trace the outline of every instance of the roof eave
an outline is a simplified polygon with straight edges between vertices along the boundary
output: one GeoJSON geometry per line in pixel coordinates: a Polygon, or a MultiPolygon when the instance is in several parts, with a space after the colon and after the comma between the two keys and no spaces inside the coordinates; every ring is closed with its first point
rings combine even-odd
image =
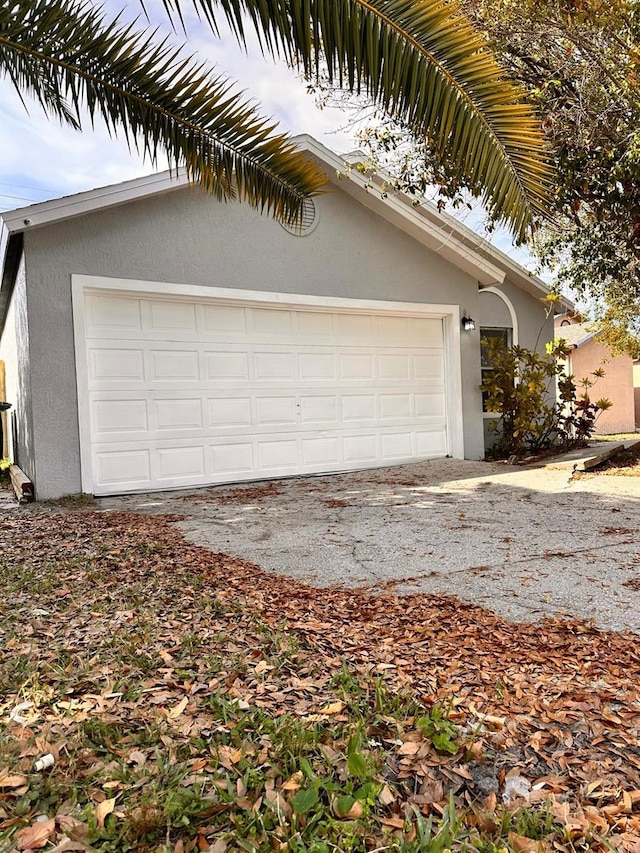
{"type": "Polygon", "coordinates": [[[86,214],[105,207],[113,207],[150,196],[179,189],[187,185],[190,181],[183,172],[173,173],[165,171],[129,181],[38,203],[3,213],[0,217],[10,233],[22,232],[86,214]]]}

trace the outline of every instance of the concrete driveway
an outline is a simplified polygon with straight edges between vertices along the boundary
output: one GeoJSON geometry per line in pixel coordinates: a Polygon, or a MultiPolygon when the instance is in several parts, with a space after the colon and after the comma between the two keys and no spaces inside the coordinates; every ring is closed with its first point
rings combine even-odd
{"type": "Polygon", "coordinates": [[[479,462],[440,460],[387,469],[176,493],[100,500],[100,507],[158,513],[180,513],[186,518],[177,524],[187,540],[253,562],[271,572],[294,577],[320,587],[336,584],[392,590],[400,594],[423,592],[450,595],[481,605],[511,620],[534,621],[546,615],[592,619],[600,628],[640,631],[640,479],[631,477],[600,476],[571,481],[569,472],[546,467],[517,467],[479,462]]]}

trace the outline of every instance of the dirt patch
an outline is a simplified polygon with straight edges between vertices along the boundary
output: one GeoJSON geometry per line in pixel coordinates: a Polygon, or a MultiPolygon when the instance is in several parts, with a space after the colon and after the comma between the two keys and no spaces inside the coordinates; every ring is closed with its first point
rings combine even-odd
{"type": "Polygon", "coordinates": [[[596,467],[586,472],[575,472],[574,478],[585,478],[604,475],[609,476],[623,476],[640,477],[640,445],[623,451],[612,458],[605,461],[596,467]]]}
{"type": "Polygon", "coordinates": [[[177,496],[176,500],[191,502],[209,502],[221,505],[234,504],[243,504],[275,497],[282,494],[283,488],[282,483],[273,481],[253,486],[239,487],[231,490],[209,489],[199,491],[184,495],[177,496]]]}

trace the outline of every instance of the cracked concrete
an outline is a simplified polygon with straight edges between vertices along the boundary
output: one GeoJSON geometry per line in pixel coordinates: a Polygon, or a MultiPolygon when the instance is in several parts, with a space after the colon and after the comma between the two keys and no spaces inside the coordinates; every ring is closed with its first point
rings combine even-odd
{"type": "Polygon", "coordinates": [[[177,526],[191,542],[259,564],[263,569],[314,584],[393,589],[399,594],[418,592],[452,595],[488,608],[511,620],[536,621],[545,615],[591,619],[601,628],[640,631],[640,479],[608,476],[571,480],[567,471],[542,467],[520,467],[455,460],[440,460],[393,468],[169,494],[102,499],[101,508],[184,514],[177,526]]]}

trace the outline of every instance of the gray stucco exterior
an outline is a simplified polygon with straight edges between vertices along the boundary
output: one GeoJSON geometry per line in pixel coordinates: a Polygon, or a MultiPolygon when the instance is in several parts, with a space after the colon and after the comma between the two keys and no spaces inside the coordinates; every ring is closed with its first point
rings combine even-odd
{"type": "MultiPolygon", "coordinates": [[[[239,203],[223,203],[192,188],[183,188],[24,232],[26,275],[19,280],[14,295],[20,381],[18,393],[20,464],[34,481],[38,499],[50,498],[81,491],[77,393],[70,276],[76,274],[271,292],[452,305],[475,318],[481,317],[477,280],[337,188],[316,201],[320,216],[317,227],[305,237],[292,236],[274,221],[239,203]]],[[[476,460],[484,456],[483,420],[481,415],[479,323],[475,332],[461,334],[464,456],[476,460]]],[[[502,285],[518,315],[521,343],[532,347],[545,317],[539,300],[508,282],[502,285]]],[[[541,345],[554,334],[540,334],[541,345]]]]}

